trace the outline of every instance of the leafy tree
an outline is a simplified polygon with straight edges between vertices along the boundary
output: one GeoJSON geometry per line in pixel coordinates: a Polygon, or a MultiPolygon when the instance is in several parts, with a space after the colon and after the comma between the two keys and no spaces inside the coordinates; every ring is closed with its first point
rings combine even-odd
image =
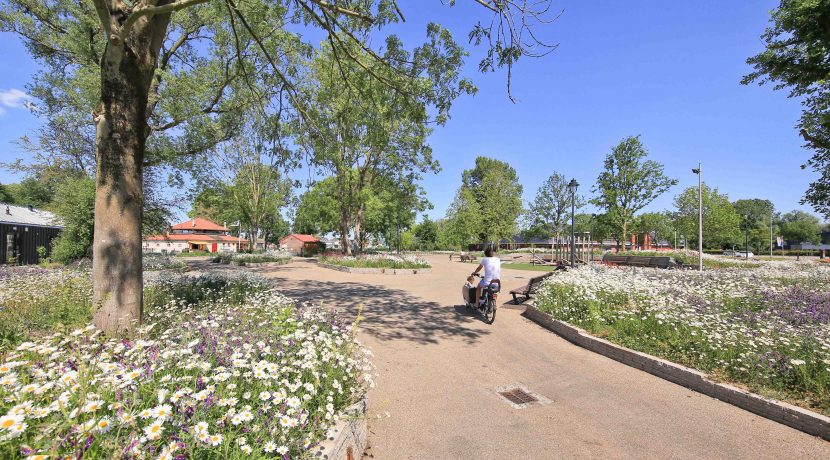
{"type": "Polygon", "coordinates": [[[293,231],[302,234],[323,235],[338,230],[339,208],[340,203],[337,198],[334,178],[330,177],[316,183],[300,196],[292,227],[293,231]]]}
{"type": "Polygon", "coordinates": [[[599,176],[593,190],[598,196],[590,201],[604,211],[605,219],[613,225],[617,241],[626,241],[629,226],[633,221],[635,214],[673,186],[677,184],[677,180],[665,176],[662,165],[652,160],[644,160],[648,155],[638,136],[624,138],[607,156],[604,162],[604,170],[599,176]]]}
{"type": "Polygon", "coordinates": [[[34,177],[27,177],[18,183],[7,186],[7,190],[13,198],[14,203],[24,206],[29,205],[39,208],[43,208],[52,200],[55,195],[55,184],[38,179],[34,177]]]}
{"type": "MultiPolygon", "coordinates": [[[[439,64],[447,48],[456,47],[450,33],[436,24],[429,25],[428,40],[410,67],[394,67],[400,54],[382,56],[370,47],[370,39],[386,25],[404,18],[395,0],[373,0],[344,4],[319,0],[256,0],[244,1],[173,0],[126,2],[119,0],[94,0],[90,2],[17,0],[0,4],[0,31],[16,32],[43,68],[32,83],[32,94],[43,102],[46,117],[72,116],[92,112],[96,135],[96,219],[93,258],[93,302],[99,306],[92,321],[108,334],[130,329],[142,319],[141,223],[144,186],[142,182],[144,168],[156,165],[188,163],[233,135],[246,108],[254,106],[281,119],[287,106],[303,119],[310,107],[298,88],[304,74],[304,59],[313,48],[301,39],[309,28],[323,30],[327,42],[341,57],[338,62],[362,63],[361,68],[391,88],[423,91],[425,79],[438,79],[447,68],[439,64]],[[381,73],[376,67],[383,62],[394,71],[381,73]]],[[[482,71],[504,66],[510,72],[518,57],[539,55],[534,34],[524,33],[547,11],[545,5],[482,1],[476,2],[493,13],[493,22],[478,23],[469,36],[472,41],[491,45],[480,65],[482,71]]],[[[439,115],[446,117],[452,94],[432,92],[439,115]]],[[[401,50],[399,38],[390,35],[384,43],[388,52],[401,50]]]]}
{"type": "Polygon", "coordinates": [[[819,219],[815,216],[807,212],[799,210],[795,210],[781,215],[780,227],[780,231],[784,239],[790,244],[796,244],[808,242],[812,243],[816,243],[820,241],[821,226],[819,219]]]}
{"type": "Polygon", "coordinates": [[[8,191],[7,187],[0,183],[0,203],[15,204],[14,198],[13,198],[12,194],[8,191]]]}
{"type": "Polygon", "coordinates": [[[445,240],[450,246],[462,249],[466,248],[470,244],[479,241],[479,231],[482,217],[479,211],[479,205],[475,198],[472,189],[461,187],[457,192],[453,201],[447,211],[446,219],[445,240]]]}
{"type": "Polygon", "coordinates": [[[419,249],[424,250],[431,250],[435,249],[438,238],[438,226],[425,215],[423,221],[415,227],[414,234],[417,240],[419,249]]]}
{"type": "Polygon", "coordinates": [[[467,220],[458,222],[459,235],[468,238],[466,244],[471,236],[479,242],[492,242],[498,244],[503,239],[512,237],[517,231],[517,219],[523,213],[521,196],[522,188],[515,170],[506,162],[486,157],[479,156],[473,169],[465,170],[462,175],[462,185],[457,197],[458,202],[451,206],[450,212],[457,213],[453,218],[467,220]]]}
{"type": "Polygon", "coordinates": [[[819,173],[819,178],[810,184],[802,202],[811,204],[817,211],[830,219],[830,80],[826,79],[830,71],[830,28],[827,23],[830,16],[830,0],[781,0],[780,4],[771,14],[771,23],[761,37],[766,46],[765,50],[746,60],[755,70],[741,80],[744,85],[754,82],[760,84],[773,83],[775,89],[789,89],[789,97],[800,99],[804,111],[797,126],[807,148],[815,152],[805,166],[819,173]]]}
{"type": "Polygon", "coordinates": [[[752,225],[749,226],[749,240],[750,246],[754,248],[756,252],[760,253],[763,248],[769,249],[770,239],[770,223],[775,220],[775,208],[771,201],[763,199],[742,199],[734,201],[734,205],[736,212],[752,225]]]}
{"type": "MultiPolygon", "coordinates": [[[[710,188],[703,185],[703,239],[705,248],[721,248],[728,247],[742,240],[740,234],[741,216],[736,212],[733,205],[725,194],[720,194],[716,188],[710,188]]],[[[698,235],[698,208],[699,204],[697,187],[689,187],[675,197],[674,203],[676,208],[675,217],[678,232],[685,237],[688,245],[692,247],[697,247],[698,235]]]]}
{"type": "MultiPolygon", "coordinates": [[[[571,193],[567,186],[569,182],[563,174],[554,171],[538,190],[535,198],[529,209],[530,228],[535,236],[560,236],[569,222],[571,207],[571,193]]],[[[586,200],[577,194],[574,198],[574,203],[577,210],[584,206],[586,200]]]]}
{"type": "Polygon", "coordinates": [[[673,241],[674,233],[676,229],[673,217],[667,212],[654,212],[641,214],[636,218],[635,227],[637,232],[648,233],[651,237],[654,244],[658,243],[662,240],[673,241]]]}
{"type": "Polygon", "coordinates": [[[56,194],[61,198],[53,201],[49,208],[63,221],[64,228],[59,237],[52,242],[51,258],[65,264],[78,259],[91,256],[94,228],[95,181],[87,176],[72,180],[68,180],[57,186],[56,194]]]}

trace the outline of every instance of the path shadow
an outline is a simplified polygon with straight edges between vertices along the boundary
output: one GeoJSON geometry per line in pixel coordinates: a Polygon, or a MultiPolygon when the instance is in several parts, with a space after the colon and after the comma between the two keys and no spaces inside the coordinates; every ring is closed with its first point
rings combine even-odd
{"type": "Polygon", "coordinates": [[[360,325],[362,331],[381,340],[403,340],[423,344],[433,344],[445,339],[462,339],[471,344],[490,331],[478,329],[472,314],[460,314],[458,309],[422,299],[402,290],[351,282],[343,282],[296,280],[280,278],[278,273],[272,273],[275,287],[290,297],[300,301],[331,308],[347,320],[355,320],[361,305],[363,319],[360,325]]]}

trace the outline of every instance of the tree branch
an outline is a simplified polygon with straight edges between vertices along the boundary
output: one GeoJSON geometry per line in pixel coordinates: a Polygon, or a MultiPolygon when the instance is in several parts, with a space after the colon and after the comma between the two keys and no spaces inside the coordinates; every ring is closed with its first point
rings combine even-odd
{"type": "MultiPolygon", "coordinates": [[[[188,7],[207,2],[208,0],[180,0],[160,6],[149,6],[139,7],[132,11],[123,24],[120,29],[118,36],[123,41],[136,22],[143,17],[148,16],[171,13],[188,7]]],[[[95,0],[96,5],[101,0],[95,0]]]]}

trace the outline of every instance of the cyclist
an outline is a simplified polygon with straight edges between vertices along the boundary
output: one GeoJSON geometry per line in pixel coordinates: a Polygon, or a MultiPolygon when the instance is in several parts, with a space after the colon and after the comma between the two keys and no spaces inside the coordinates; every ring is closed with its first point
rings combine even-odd
{"type": "Polygon", "coordinates": [[[479,307],[479,302],[482,296],[483,289],[490,285],[493,282],[499,282],[500,276],[501,261],[498,257],[494,256],[495,250],[491,247],[487,247],[484,252],[485,257],[480,262],[476,270],[471,274],[476,275],[484,268],[484,274],[476,290],[476,300],[475,305],[479,307]]]}

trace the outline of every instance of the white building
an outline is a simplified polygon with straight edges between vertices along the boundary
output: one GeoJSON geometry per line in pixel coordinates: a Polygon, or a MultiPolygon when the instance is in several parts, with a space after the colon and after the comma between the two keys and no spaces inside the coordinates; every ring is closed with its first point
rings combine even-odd
{"type": "Polygon", "coordinates": [[[143,252],[168,253],[176,253],[184,251],[202,251],[214,253],[219,252],[240,252],[248,242],[244,239],[230,235],[230,229],[203,218],[195,218],[172,226],[167,234],[145,237],[142,243],[143,252]]]}

